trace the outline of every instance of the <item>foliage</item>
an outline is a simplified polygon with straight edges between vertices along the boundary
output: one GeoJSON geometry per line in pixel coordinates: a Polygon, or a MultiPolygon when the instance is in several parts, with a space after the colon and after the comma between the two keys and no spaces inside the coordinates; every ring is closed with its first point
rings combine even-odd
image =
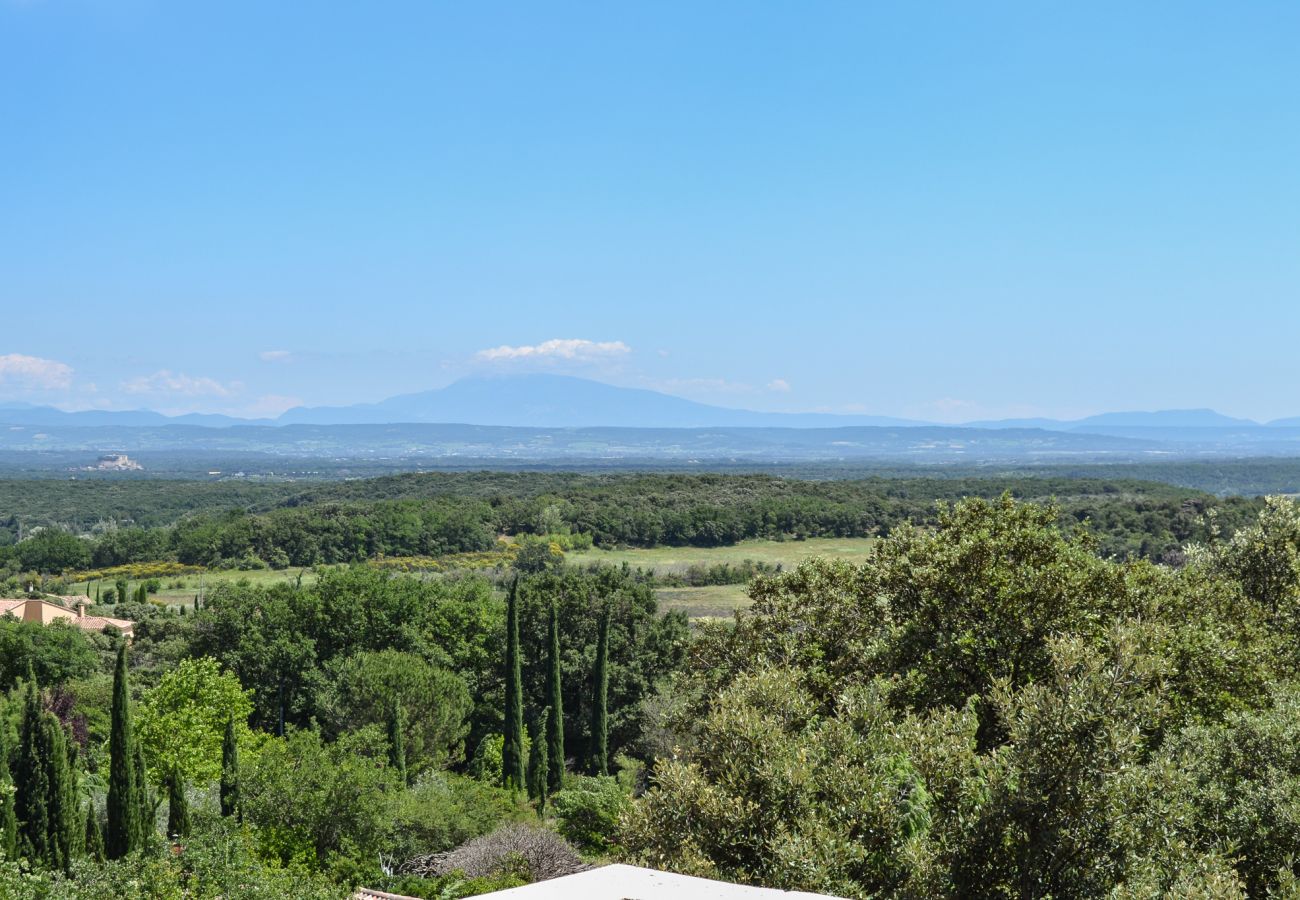
{"type": "Polygon", "coordinates": [[[518,606],[518,579],[510,584],[507,603],[505,667],[504,729],[502,755],[502,786],[515,791],[523,790],[525,786],[525,768],[522,666],[520,656],[519,620],[518,606]]]}
{"type": "Polygon", "coordinates": [[[136,711],[135,734],[143,750],[153,778],[160,783],[178,769],[195,785],[203,787],[217,780],[221,772],[221,750],[226,724],[231,719],[239,723],[246,721],[252,710],[252,704],[235,675],[220,670],[219,664],[209,656],[181,661],[176,668],[164,674],[158,684],[144,695],[136,711]]]}
{"type": "Polygon", "coordinates": [[[467,719],[473,705],[464,681],[455,674],[432,664],[417,654],[387,649],[376,651],[363,651],[347,657],[337,657],[325,666],[315,706],[327,734],[335,735],[371,724],[388,724],[394,703],[401,707],[403,716],[402,734],[406,764],[414,773],[460,760],[467,719]]]}
{"type": "Polygon", "coordinates": [[[620,819],[630,808],[630,796],[614,776],[589,776],[573,775],[568,778],[564,789],[556,793],[552,799],[552,808],[558,824],[558,830],[567,840],[584,851],[601,854],[611,850],[611,839],[618,831],[620,819]]]}

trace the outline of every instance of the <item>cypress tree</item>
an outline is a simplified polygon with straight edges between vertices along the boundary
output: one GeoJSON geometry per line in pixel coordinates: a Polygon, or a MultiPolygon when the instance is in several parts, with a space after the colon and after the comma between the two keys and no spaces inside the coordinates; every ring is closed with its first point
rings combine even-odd
{"type": "Polygon", "coordinates": [[[525,787],[523,748],[524,740],[522,673],[519,639],[518,604],[518,577],[512,582],[508,596],[506,629],[507,633],[505,685],[506,689],[502,773],[503,786],[516,791],[525,787]]]}
{"type": "Polygon", "coordinates": [[[558,618],[558,602],[553,599],[549,610],[548,633],[548,659],[546,693],[549,705],[549,715],[544,719],[547,723],[544,736],[548,744],[548,787],[552,792],[562,789],[565,769],[564,716],[563,707],[561,661],[558,618]]]}
{"type": "Polygon", "coordinates": [[[118,579],[116,582],[116,602],[121,603],[128,602],[129,598],[128,589],[128,583],[126,579],[118,579]]]}
{"type": "Polygon", "coordinates": [[[60,722],[52,714],[45,713],[43,726],[44,732],[45,762],[47,773],[46,781],[49,793],[46,805],[49,811],[46,862],[51,868],[66,869],[71,865],[78,836],[81,830],[80,811],[75,800],[75,785],[73,781],[65,732],[60,722]]]}
{"type": "Polygon", "coordinates": [[[132,758],[134,802],[136,809],[136,821],[138,828],[135,847],[142,848],[147,847],[155,833],[155,808],[150,799],[147,773],[141,744],[133,742],[133,753],[132,758]]]}
{"type": "Polygon", "coordinates": [[[35,863],[46,863],[50,857],[49,837],[50,833],[49,790],[49,769],[46,763],[48,733],[35,682],[29,678],[20,729],[20,739],[16,769],[14,775],[16,809],[19,822],[19,839],[18,854],[35,863]]]}
{"type": "Polygon", "coordinates": [[[13,790],[13,783],[9,766],[9,750],[5,735],[5,729],[0,725],[0,857],[9,860],[16,860],[18,855],[18,824],[16,812],[16,800],[13,790]]]}
{"type": "Polygon", "coordinates": [[[173,766],[168,781],[168,835],[175,840],[182,840],[188,837],[190,833],[190,822],[187,797],[185,791],[185,786],[178,766],[173,766]]]}
{"type": "Polygon", "coordinates": [[[118,859],[124,857],[137,848],[140,829],[133,763],[134,743],[131,729],[127,677],[127,647],[124,641],[118,650],[111,709],[110,758],[107,806],[107,829],[105,837],[105,849],[109,859],[118,859]]]}
{"type": "Polygon", "coordinates": [[[607,741],[608,729],[607,700],[608,688],[608,644],[612,605],[606,601],[600,620],[593,676],[593,694],[591,727],[592,755],[591,766],[598,775],[608,775],[607,741]]]}
{"type": "Polygon", "coordinates": [[[135,595],[135,600],[140,603],[148,603],[148,595],[146,583],[142,582],[138,586],[135,595]]]}
{"type": "Polygon", "coordinates": [[[105,853],[103,832],[93,803],[88,806],[86,812],[84,846],[85,854],[91,859],[97,862],[105,862],[105,853]]]}
{"type": "Polygon", "coordinates": [[[101,602],[102,594],[102,582],[97,580],[96,582],[95,601],[97,605],[101,602]]]}
{"type": "Polygon", "coordinates": [[[404,745],[404,733],[406,721],[403,707],[399,701],[394,701],[391,706],[388,722],[389,763],[400,778],[400,782],[404,787],[407,783],[407,774],[406,753],[404,745]]]}
{"type": "Polygon", "coordinates": [[[549,786],[548,768],[549,769],[547,734],[550,715],[550,707],[542,711],[534,728],[528,763],[528,789],[530,798],[535,799],[538,816],[544,816],[549,786]]]}
{"type": "Polygon", "coordinates": [[[223,816],[237,816],[239,811],[240,777],[237,739],[234,718],[230,717],[227,722],[222,749],[222,767],[220,785],[220,796],[221,812],[223,816]]]}

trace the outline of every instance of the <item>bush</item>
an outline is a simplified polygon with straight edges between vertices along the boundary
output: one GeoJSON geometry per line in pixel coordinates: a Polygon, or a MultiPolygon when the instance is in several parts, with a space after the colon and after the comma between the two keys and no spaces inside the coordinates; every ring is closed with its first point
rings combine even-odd
{"type": "Polygon", "coordinates": [[[419,857],[445,852],[491,831],[506,822],[521,821],[534,815],[521,799],[502,788],[482,783],[472,778],[447,772],[436,772],[424,776],[409,790],[397,796],[391,812],[391,823],[385,855],[401,864],[419,857]]]}
{"type": "Polygon", "coordinates": [[[539,881],[571,874],[588,868],[574,849],[559,835],[540,827],[520,824],[509,824],[483,836],[474,839],[452,851],[410,861],[403,869],[404,873],[429,877],[440,877],[459,873],[472,878],[484,878],[507,874],[514,874],[528,881],[539,881]]]}
{"type": "Polygon", "coordinates": [[[554,795],[551,802],[560,833],[568,840],[585,851],[603,853],[609,850],[621,816],[629,806],[630,797],[614,776],[574,776],[566,777],[565,788],[554,795]]]}

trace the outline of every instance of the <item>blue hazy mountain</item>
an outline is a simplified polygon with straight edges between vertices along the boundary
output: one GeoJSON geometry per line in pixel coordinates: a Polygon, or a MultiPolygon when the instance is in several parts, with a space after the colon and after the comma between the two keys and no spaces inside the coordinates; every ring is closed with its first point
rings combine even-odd
{"type": "MultiPolygon", "coordinates": [[[[1168,429],[1193,429],[1216,428],[1249,429],[1262,427],[1260,423],[1247,419],[1230,417],[1209,409],[1195,409],[1147,411],[1110,412],[1072,420],[1040,418],[1005,419],[964,423],[969,427],[994,428],[1040,428],[1049,430],[1094,431],[1101,429],[1155,428],[1168,429]]],[[[1300,424],[1300,420],[1291,420],[1289,424],[1300,424]]],[[[1281,420],[1273,424],[1287,424],[1286,420],[1281,420]]]]}
{"type": "Polygon", "coordinates": [[[548,374],[464,378],[440,389],[396,396],[378,403],[336,407],[297,408],[288,411],[279,418],[279,424],[339,424],[446,423],[555,428],[584,427],[679,428],[702,427],[810,427],[923,425],[927,423],[881,416],[853,416],[811,413],[771,413],[713,406],[651,390],[621,387],[578,377],[548,374]]]}

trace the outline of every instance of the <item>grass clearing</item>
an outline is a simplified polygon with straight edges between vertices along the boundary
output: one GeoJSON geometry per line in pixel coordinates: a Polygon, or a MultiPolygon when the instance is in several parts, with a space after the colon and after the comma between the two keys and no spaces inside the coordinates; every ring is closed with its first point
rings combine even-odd
{"type": "Polygon", "coordinates": [[[693,564],[740,563],[747,560],[790,568],[807,559],[817,556],[859,560],[868,555],[875,538],[814,538],[801,541],[748,540],[729,546],[709,548],[697,547],[665,547],[610,550],[594,549],[566,554],[566,561],[580,565],[601,562],[620,565],[625,562],[634,568],[652,570],[659,574],[681,573],[693,564]]]}
{"type": "MultiPolygon", "coordinates": [[[[312,570],[293,567],[282,570],[214,570],[204,572],[201,576],[197,574],[159,578],[162,586],[160,591],[150,595],[151,601],[169,606],[192,605],[195,595],[199,593],[201,587],[208,592],[219,584],[246,580],[255,585],[266,586],[281,583],[296,583],[301,572],[303,584],[311,584],[316,577],[312,570]]],[[[83,581],[69,585],[68,594],[81,596],[86,594],[87,583],[83,581]]],[[[98,583],[104,588],[114,588],[114,579],[103,579],[98,583]]],[[[133,590],[141,581],[128,579],[129,589],[133,590]]],[[[90,586],[90,596],[94,595],[97,582],[91,581],[90,586]]]]}
{"type": "MultiPolygon", "coordinates": [[[[684,573],[691,566],[724,563],[738,564],[748,560],[789,569],[810,558],[818,556],[860,561],[868,554],[874,542],[873,538],[815,538],[802,541],[751,540],[730,546],[713,548],[667,547],[608,550],[595,549],[567,554],[565,559],[572,564],[582,565],[600,562],[650,570],[661,576],[684,573]]],[[[691,620],[730,619],[735,610],[749,605],[750,601],[744,583],[697,587],[668,587],[657,589],[656,594],[662,611],[683,611],[691,620]]]]}

